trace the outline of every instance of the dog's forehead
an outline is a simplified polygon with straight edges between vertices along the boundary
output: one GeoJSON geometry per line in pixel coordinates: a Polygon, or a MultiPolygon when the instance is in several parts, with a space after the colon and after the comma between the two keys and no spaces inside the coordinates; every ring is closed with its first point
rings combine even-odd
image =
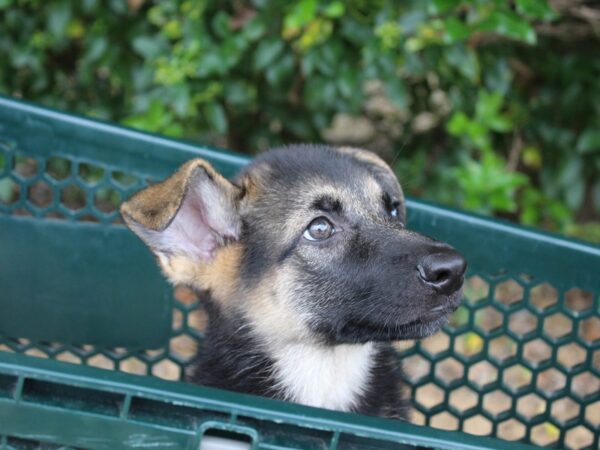
{"type": "Polygon", "coordinates": [[[253,181],[260,193],[259,200],[286,202],[290,207],[305,208],[312,206],[319,198],[327,198],[354,209],[379,205],[384,194],[394,197],[401,196],[399,186],[392,172],[382,163],[384,170],[380,167],[374,167],[372,163],[361,160],[350,154],[341,153],[328,148],[306,148],[302,147],[275,152],[252,165],[246,173],[253,181]]]}

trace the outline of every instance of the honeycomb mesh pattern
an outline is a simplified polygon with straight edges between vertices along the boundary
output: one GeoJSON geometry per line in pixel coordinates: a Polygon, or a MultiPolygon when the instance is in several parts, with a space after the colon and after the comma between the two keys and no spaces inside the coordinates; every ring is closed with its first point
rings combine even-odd
{"type": "MultiPolygon", "coordinates": [[[[434,427],[537,444],[571,448],[598,448],[600,429],[600,326],[598,292],[587,292],[574,286],[566,290],[555,289],[551,280],[535,280],[525,274],[501,273],[482,273],[472,268],[465,285],[464,301],[443,331],[419,342],[402,342],[396,345],[403,361],[415,408],[413,417],[416,422],[434,427]]],[[[21,152],[14,145],[0,141],[0,214],[30,216],[42,219],[95,222],[100,225],[122,222],[117,212],[120,202],[151,181],[135,176],[119,167],[58,153],[47,157],[21,152]]],[[[174,293],[173,323],[170,341],[164,348],[132,352],[127,349],[31,342],[25,339],[0,339],[0,350],[174,380],[183,378],[201,340],[206,321],[201,299],[185,288],[177,288],[174,293]]],[[[4,439],[0,439],[0,449],[23,448],[4,439]]]]}

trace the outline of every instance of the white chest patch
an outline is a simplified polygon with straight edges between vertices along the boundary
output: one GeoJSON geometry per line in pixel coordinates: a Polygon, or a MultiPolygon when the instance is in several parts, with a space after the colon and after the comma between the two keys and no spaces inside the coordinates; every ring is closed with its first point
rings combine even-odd
{"type": "Polygon", "coordinates": [[[277,387],[281,389],[286,399],[305,405],[343,411],[348,411],[357,404],[368,383],[373,362],[375,349],[372,343],[354,345],[320,346],[297,344],[289,345],[276,351],[273,356],[275,361],[275,375],[278,380],[277,387]]]}

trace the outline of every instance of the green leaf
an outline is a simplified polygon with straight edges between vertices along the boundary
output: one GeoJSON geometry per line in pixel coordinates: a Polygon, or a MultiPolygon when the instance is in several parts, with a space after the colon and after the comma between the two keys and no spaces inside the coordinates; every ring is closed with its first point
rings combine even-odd
{"type": "Polygon", "coordinates": [[[300,28],[310,22],[316,17],[317,9],[317,0],[301,0],[296,2],[291,11],[285,16],[284,23],[284,28],[289,29],[300,28]]]}
{"type": "Polygon", "coordinates": [[[328,5],[323,12],[323,15],[330,18],[336,18],[340,17],[344,14],[345,10],[345,6],[343,2],[339,1],[334,1],[328,5]]]}
{"type": "Polygon", "coordinates": [[[576,150],[581,154],[586,154],[591,153],[600,152],[600,128],[586,128],[583,132],[579,137],[577,143],[576,150]]]}
{"type": "Polygon", "coordinates": [[[227,120],[226,116],[225,111],[222,105],[216,102],[205,104],[204,109],[204,113],[208,123],[214,130],[221,134],[225,133],[227,130],[227,120]]]}
{"type": "Polygon", "coordinates": [[[86,63],[92,63],[100,59],[106,51],[108,47],[108,42],[106,38],[97,36],[94,36],[90,43],[89,43],[83,58],[86,63]]]}
{"type": "Polygon", "coordinates": [[[214,16],[211,22],[212,28],[216,35],[223,39],[227,37],[231,33],[230,24],[230,19],[228,15],[223,11],[218,11],[214,16]]]}
{"type": "Polygon", "coordinates": [[[408,96],[405,85],[402,79],[398,76],[392,76],[385,80],[384,81],[385,92],[389,97],[392,102],[399,108],[403,109],[407,108],[408,102],[408,96]]]}
{"type": "Polygon", "coordinates": [[[537,36],[532,26],[526,20],[511,12],[499,11],[494,11],[490,16],[488,20],[482,23],[480,27],[482,31],[492,31],[519,41],[523,41],[530,44],[535,44],[537,41],[537,36]]]}
{"type": "Polygon", "coordinates": [[[359,79],[359,73],[351,67],[347,66],[339,71],[337,82],[338,91],[343,98],[351,98],[356,95],[358,90],[360,90],[359,79]]]}
{"type": "Polygon", "coordinates": [[[456,8],[461,2],[461,0],[433,0],[428,3],[428,9],[431,14],[439,14],[447,12],[456,8]]]}
{"type": "Polygon", "coordinates": [[[474,50],[463,45],[455,45],[448,50],[445,54],[446,59],[449,64],[454,67],[467,79],[474,83],[478,82],[480,75],[480,67],[478,57],[474,50]]]}
{"type": "Polygon", "coordinates": [[[471,31],[469,27],[462,21],[455,17],[448,17],[444,22],[444,41],[447,43],[452,43],[461,42],[465,40],[471,36],[471,31]]]}
{"type": "Polygon", "coordinates": [[[518,13],[529,17],[534,19],[551,20],[557,17],[557,13],[550,7],[547,0],[515,0],[516,8],[518,13]]]}
{"type": "Polygon", "coordinates": [[[277,57],[281,54],[284,48],[284,42],[275,38],[271,38],[271,39],[263,41],[259,44],[255,52],[254,57],[253,66],[255,71],[261,71],[274,62],[277,57]]]}
{"type": "Polygon", "coordinates": [[[67,26],[71,18],[71,3],[63,0],[61,3],[53,3],[48,16],[48,29],[56,38],[66,36],[67,26]]]}
{"type": "Polygon", "coordinates": [[[265,73],[265,76],[270,85],[280,86],[285,80],[290,79],[293,73],[294,65],[294,57],[290,54],[286,54],[281,58],[273,64],[269,66],[265,73]]]}
{"type": "Polygon", "coordinates": [[[134,50],[139,54],[145,58],[150,59],[159,56],[162,52],[164,48],[160,39],[156,36],[151,37],[143,35],[139,35],[134,37],[132,43],[134,50]]]}
{"type": "Polygon", "coordinates": [[[446,127],[448,132],[452,135],[456,136],[460,136],[466,133],[468,129],[470,123],[470,119],[463,112],[459,111],[454,113],[448,123],[446,127]]]}
{"type": "Polygon", "coordinates": [[[265,23],[260,20],[259,18],[255,18],[244,25],[242,32],[248,41],[252,42],[258,39],[265,33],[266,29],[265,23]]]}

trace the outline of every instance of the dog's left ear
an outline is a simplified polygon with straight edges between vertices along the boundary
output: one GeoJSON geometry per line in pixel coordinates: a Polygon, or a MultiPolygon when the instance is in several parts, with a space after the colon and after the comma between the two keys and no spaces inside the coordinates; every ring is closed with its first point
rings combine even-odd
{"type": "Polygon", "coordinates": [[[209,163],[201,159],[194,159],[181,166],[179,170],[163,182],[151,186],[139,192],[121,206],[121,213],[128,226],[147,244],[156,255],[166,275],[174,282],[189,282],[185,274],[177,273],[211,261],[217,249],[228,242],[239,238],[240,226],[239,206],[241,195],[241,189],[216,172],[209,163]],[[173,260],[177,260],[177,264],[174,268],[173,260]]]}

